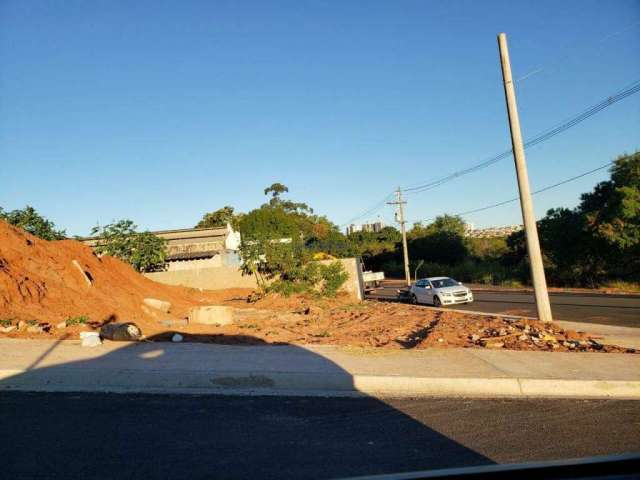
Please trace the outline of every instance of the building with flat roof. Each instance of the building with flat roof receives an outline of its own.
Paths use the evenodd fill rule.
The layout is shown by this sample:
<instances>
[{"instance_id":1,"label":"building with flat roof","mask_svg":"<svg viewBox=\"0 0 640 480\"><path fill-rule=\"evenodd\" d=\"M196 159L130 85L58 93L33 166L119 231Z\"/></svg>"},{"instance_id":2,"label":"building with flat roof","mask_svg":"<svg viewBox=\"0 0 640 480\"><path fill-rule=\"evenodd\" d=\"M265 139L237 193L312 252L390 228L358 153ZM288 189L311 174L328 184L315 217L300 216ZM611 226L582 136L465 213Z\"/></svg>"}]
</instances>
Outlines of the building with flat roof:
<instances>
[{"instance_id":1,"label":"building with flat roof","mask_svg":"<svg viewBox=\"0 0 640 480\"><path fill-rule=\"evenodd\" d=\"M380 221L376 222L360 224L352 224L346 227L346 234L349 235L358 232L371 232L376 233L381 231L385 226L383 222Z\"/></svg>"}]
</instances>

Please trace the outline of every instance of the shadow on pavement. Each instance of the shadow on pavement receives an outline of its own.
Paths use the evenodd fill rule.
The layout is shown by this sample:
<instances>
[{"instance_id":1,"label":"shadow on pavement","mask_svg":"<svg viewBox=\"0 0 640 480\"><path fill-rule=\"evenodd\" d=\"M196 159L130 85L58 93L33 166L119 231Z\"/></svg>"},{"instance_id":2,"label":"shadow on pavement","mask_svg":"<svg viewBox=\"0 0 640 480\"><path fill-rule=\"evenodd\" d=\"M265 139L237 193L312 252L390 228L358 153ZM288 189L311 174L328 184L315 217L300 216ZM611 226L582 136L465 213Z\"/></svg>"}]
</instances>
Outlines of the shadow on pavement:
<instances>
[{"instance_id":1,"label":"shadow on pavement","mask_svg":"<svg viewBox=\"0 0 640 480\"><path fill-rule=\"evenodd\" d=\"M132 370L143 368L149 371L173 370L176 384L190 381L194 370L204 370L215 367L201 354L197 364L185 354L191 349L226 348L228 352L219 368L232 368L237 349L254 349L256 368L277 370L288 367L284 364L265 365L263 353L284 347L233 347L155 342L149 342L129 344L99 357L49 366L40 366L0 382L0 433L5 449L2 469L4 478L248 478L327 478L489 464L490 460L375 398L347 398L251 396L87 393L71 393L82 379L85 385L88 377L98 388L116 384ZM351 383L351 376L336 364L305 349L288 345L287 360L327 371L342 381ZM70 390L65 393L7 392L18 385L42 389L47 384ZM268 387L257 376L240 387ZM224 339L216 338L217 343L237 343L240 339L229 336ZM196 338L190 340L210 341L208 336ZM256 346L265 343L252 337Z\"/></svg>"}]
</instances>

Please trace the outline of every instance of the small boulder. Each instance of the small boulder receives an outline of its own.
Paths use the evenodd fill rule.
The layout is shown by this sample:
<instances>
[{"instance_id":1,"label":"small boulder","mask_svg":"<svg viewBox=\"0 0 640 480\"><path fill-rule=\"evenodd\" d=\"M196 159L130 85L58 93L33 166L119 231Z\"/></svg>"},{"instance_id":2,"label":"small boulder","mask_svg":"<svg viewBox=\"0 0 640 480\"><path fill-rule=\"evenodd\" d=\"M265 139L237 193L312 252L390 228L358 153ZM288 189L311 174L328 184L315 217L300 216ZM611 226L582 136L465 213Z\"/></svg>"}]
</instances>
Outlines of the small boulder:
<instances>
[{"instance_id":1,"label":"small boulder","mask_svg":"<svg viewBox=\"0 0 640 480\"><path fill-rule=\"evenodd\" d=\"M179 343L183 341L183 337L181 334L177 333L176 333L172 336L171 341L175 343Z\"/></svg>"},{"instance_id":2,"label":"small boulder","mask_svg":"<svg viewBox=\"0 0 640 480\"><path fill-rule=\"evenodd\" d=\"M139 327L133 323L129 322L127 323L109 323L102 326L99 334L101 338L115 341L137 341L141 339L142 333Z\"/></svg>"},{"instance_id":3,"label":"small boulder","mask_svg":"<svg viewBox=\"0 0 640 480\"><path fill-rule=\"evenodd\" d=\"M63 321L55 325L56 329L65 329L67 327L66 322L67 321Z\"/></svg>"},{"instance_id":4,"label":"small boulder","mask_svg":"<svg viewBox=\"0 0 640 480\"><path fill-rule=\"evenodd\" d=\"M26 331L29 333L41 333L44 331L41 325L32 325L28 327L27 327Z\"/></svg>"},{"instance_id":5,"label":"small boulder","mask_svg":"<svg viewBox=\"0 0 640 480\"><path fill-rule=\"evenodd\" d=\"M101 342L100 336L98 332L80 332L81 345L84 347L91 347L100 346Z\"/></svg>"},{"instance_id":6,"label":"small boulder","mask_svg":"<svg viewBox=\"0 0 640 480\"><path fill-rule=\"evenodd\" d=\"M4 333L8 333L16 329L16 326L12 325L4 327L0 327L0 332Z\"/></svg>"}]
</instances>

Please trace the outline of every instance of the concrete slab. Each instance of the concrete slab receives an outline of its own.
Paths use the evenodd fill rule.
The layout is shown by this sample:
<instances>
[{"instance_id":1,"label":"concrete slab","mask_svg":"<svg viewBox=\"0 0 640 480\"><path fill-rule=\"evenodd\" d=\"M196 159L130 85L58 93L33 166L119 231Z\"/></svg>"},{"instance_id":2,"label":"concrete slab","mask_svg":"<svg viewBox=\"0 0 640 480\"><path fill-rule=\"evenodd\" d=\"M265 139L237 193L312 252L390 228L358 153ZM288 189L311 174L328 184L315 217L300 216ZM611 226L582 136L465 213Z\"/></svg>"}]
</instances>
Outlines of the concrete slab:
<instances>
[{"instance_id":1,"label":"concrete slab","mask_svg":"<svg viewBox=\"0 0 640 480\"><path fill-rule=\"evenodd\" d=\"M220 325L220 326L232 324L234 320L234 311L233 307L212 305L214 306L207 306L195 307L190 309L188 318L190 323L204 324L209 325Z\"/></svg>"},{"instance_id":2,"label":"concrete slab","mask_svg":"<svg viewBox=\"0 0 640 480\"><path fill-rule=\"evenodd\" d=\"M164 313L168 313L171 307L171 303L170 302L157 299L153 298L143 298L143 304L147 306L155 309L160 311Z\"/></svg>"}]
</instances>

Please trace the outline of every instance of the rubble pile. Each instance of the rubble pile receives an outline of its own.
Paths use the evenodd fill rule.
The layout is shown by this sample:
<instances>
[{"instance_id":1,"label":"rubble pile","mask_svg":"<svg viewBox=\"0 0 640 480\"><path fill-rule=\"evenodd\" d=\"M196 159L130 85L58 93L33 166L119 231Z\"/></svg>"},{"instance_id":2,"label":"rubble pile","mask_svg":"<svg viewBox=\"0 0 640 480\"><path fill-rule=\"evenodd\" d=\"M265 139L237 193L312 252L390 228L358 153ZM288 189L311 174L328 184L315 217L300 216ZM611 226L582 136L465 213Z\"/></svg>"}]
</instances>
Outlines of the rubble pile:
<instances>
[{"instance_id":1,"label":"rubble pile","mask_svg":"<svg viewBox=\"0 0 640 480\"><path fill-rule=\"evenodd\" d=\"M450 319L439 321L430 329L427 343L433 346L439 345L469 347L496 349L552 351L639 353L635 350L604 344L598 341L600 337L584 332L578 332L563 328L555 323L548 324L534 320L505 317L492 317L484 318L476 316L471 321L467 320L465 325Z\"/></svg>"}]
</instances>

